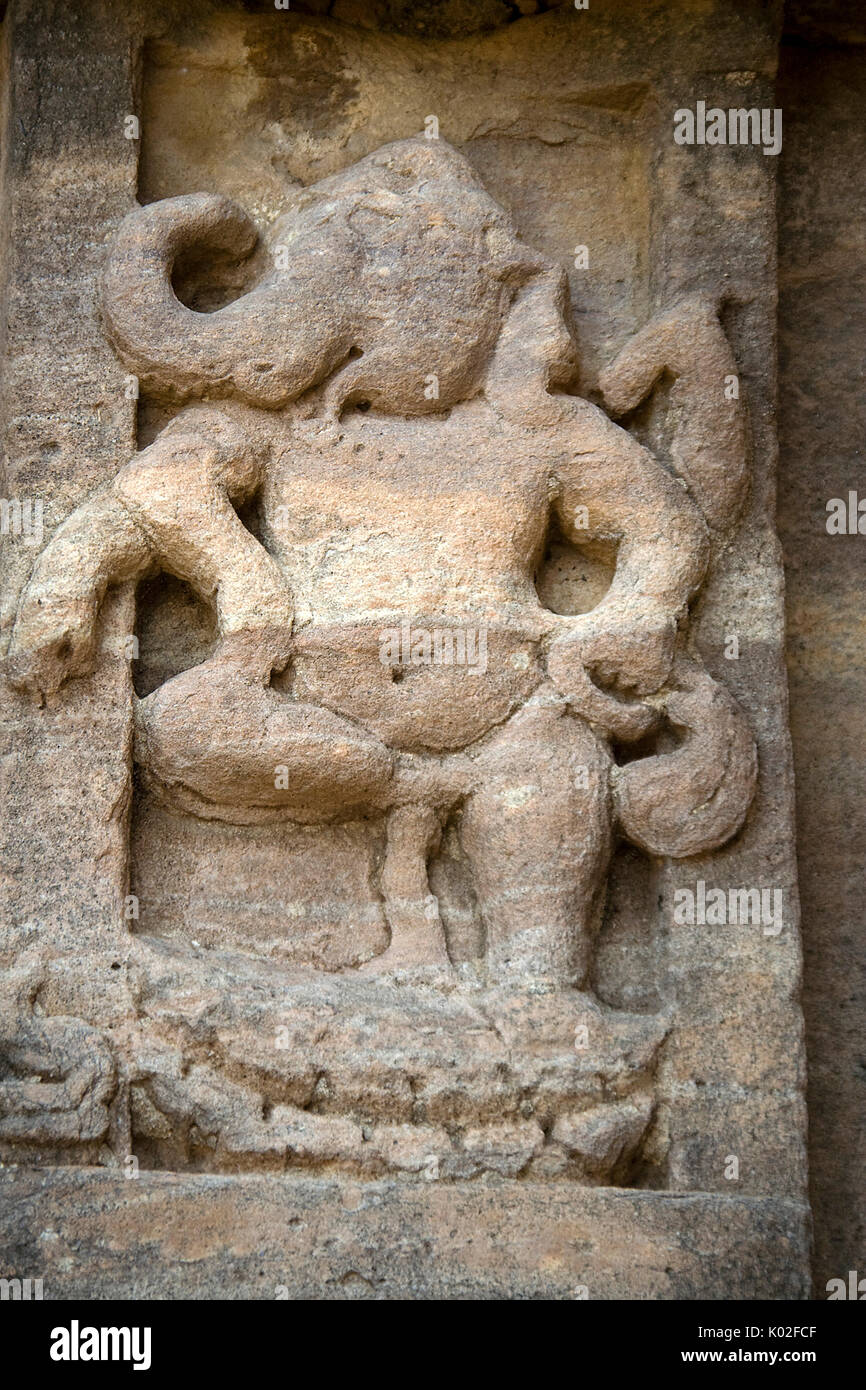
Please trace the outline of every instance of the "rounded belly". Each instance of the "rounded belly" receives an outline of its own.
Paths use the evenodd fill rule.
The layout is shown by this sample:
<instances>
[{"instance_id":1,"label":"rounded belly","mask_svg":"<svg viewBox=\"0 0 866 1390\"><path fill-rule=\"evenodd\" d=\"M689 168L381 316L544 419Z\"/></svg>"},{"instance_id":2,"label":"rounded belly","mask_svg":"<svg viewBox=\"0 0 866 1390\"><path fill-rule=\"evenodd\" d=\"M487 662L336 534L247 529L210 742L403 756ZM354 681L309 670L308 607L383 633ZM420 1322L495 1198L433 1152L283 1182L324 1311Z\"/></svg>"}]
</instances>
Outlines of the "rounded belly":
<instances>
[{"instance_id":1,"label":"rounded belly","mask_svg":"<svg viewBox=\"0 0 866 1390\"><path fill-rule=\"evenodd\" d=\"M542 679L537 640L504 628L443 624L427 627L404 623L396 627L350 626L310 627L295 634L292 660L283 680L297 700L317 702L358 721L393 748L442 752L465 748L501 721L523 702Z\"/></svg>"}]
</instances>

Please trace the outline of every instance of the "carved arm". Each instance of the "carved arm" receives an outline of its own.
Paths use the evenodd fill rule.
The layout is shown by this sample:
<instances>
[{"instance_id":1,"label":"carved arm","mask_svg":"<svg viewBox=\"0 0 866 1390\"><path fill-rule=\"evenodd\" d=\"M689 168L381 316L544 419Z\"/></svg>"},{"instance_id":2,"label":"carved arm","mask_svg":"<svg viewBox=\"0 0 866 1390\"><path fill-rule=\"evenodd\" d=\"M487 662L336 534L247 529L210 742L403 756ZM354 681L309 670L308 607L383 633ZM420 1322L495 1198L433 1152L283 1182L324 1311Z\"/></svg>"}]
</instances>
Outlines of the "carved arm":
<instances>
[{"instance_id":1,"label":"carved arm","mask_svg":"<svg viewBox=\"0 0 866 1390\"><path fill-rule=\"evenodd\" d=\"M673 656L677 625L704 576L709 554L707 527L681 484L664 470L646 450L589 403L574 400L574 445L557 465L554 508L565 536L575 542L608 541L617 545L616 571L608 593L592 612L569 620L550 653L549 670L554 680L564 688L573 687L576 661L603 682L640 695L657 690L667 677Z\"/></svg>"},{"instance_id":2,"label":"carved arm","mask_svg":"<svg viewBox=\"0 0 866 1390\"><path fill-rule=\"evenodd\" d=\"M291 597L277 564L241 522L233 506L251 496L260 484L267 451L221 411L205 407L182 412L151 446L125 465L114 480L69 516L40 556L20 603L9 653L8 668L11 682L36 694L51 694L69 677L91 671L95 657L95 624L107 585L133 579L158 566L189 582L202 597L215 601L223 645L242 645L250 675L264 675L287 660L292 620Z\"/></svg>"}]
</instances>

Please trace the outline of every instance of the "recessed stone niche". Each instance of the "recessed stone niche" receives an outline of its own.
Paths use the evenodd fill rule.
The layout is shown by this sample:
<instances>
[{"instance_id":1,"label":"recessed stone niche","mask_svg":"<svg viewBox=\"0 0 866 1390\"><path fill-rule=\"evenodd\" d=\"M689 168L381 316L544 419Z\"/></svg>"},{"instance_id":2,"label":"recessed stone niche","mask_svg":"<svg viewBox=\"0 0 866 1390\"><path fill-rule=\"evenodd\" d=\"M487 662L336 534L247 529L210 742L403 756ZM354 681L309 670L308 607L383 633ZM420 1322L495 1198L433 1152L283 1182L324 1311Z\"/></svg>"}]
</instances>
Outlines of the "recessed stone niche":
<instances>
[{"instance_id":1,"label":"recessed stone niche","mask_svg":"<svg viewBox=\"0 0 866 1390\"><path fill-rule=\"evenodd\" d=\"M10 14L9 233L24 248L8 270L10 363L4 401L10 493L44 502L45 537L12 536L5 573L5 881L2 1178L39 1216L16 1232L22 1261L58 1203L74 1203L77 1259L45 1270L56 1297L134 1290L142 1240L166 1237L179 1203L194 1231L203 1201L218 1240L192 1269L176 1242L148 1279L160 1296L217 1296L248 1275L248 1296L344 1297L356 1287L386 1297L803 1298L808 1288L799 944L778 548L773 529L773 164L760 147L690 147L673 141L673 112L696 103L771 108L777 9L707 4L687 19L621 1L584 11L561 5L502 24L433 26L217 4L105 8L93 0L65 39ZM721 920L705 907L719 900L760 906ZM249 1272L222 1252L255 1249Z\"/></svg>"}]
</instances>

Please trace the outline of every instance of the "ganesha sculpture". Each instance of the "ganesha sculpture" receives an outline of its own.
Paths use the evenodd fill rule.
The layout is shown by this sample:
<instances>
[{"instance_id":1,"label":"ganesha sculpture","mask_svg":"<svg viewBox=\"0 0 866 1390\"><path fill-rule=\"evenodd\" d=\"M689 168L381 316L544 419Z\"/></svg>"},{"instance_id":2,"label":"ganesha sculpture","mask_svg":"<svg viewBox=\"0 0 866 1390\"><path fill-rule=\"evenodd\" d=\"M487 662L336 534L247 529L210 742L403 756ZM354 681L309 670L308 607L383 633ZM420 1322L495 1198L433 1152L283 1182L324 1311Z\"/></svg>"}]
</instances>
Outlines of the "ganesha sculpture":
<instances>
[{"instance_id":1,"label":"ganesha sculpture","mask_svg":"<svg viewBox=\"0 0 866 1390\"><path fill-rule=\"evenodd\" d=\"M19 606L9 664L13 681L43 701L95 666L100 605L109 586L170 573L215 609L218 639L210 655L135 701L135 758L141 787L182 816L243 826L377 821L384 829L378 886L388 933L384 949L343 971L289 969L244 952L206 952L138 934L131 938L130 980L138 1011L120 1047L131 1093L133 1143L156 1164L207 1167L338 1163L361 1172L561 1174L586 1182L631 1182L658 1145L656 1071L671 1016L617 1013L594 998L589 979L612 854L620 838L657 857L710 853L739 832L756 786L755 744L736 702L703 666L689 633L689 611L717 548L732 537L747 486L747 434L742 404L724 389L737 370L711 293L689 293L651 319L601 374L599 405L576 394L578 363L563 269L525 244L464 157L439 139L388 144L341 173L294 192L270 233L266 273L248 292L214 312L195 312L176 297L171 275L181 256L248 258L259 240L253 222L227 197L195 193L134 209L118 230L104 277L104 323L119 358L172 417L153 441L65 520L38 559ZM542 604L536 578L552 524L567 542L614 558L608 592L589 612L561 614ZM427 870L447 824L456 826L484 936L480 958L455 965ZM657 458L626 426L663 377L668 384L669 458ZM257 499L256 535L238 512Z\"/></svg>"}]
</instances>

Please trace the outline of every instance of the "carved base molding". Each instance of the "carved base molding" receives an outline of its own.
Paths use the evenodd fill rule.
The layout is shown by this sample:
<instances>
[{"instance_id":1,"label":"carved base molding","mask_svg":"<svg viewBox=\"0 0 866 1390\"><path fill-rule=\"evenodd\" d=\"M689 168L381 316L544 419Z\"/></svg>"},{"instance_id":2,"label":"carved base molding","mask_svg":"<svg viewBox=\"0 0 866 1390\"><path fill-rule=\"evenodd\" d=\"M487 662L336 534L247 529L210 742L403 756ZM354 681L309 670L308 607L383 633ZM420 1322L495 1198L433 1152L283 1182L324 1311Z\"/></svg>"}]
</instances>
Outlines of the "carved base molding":
<instances>
[{"instance_id":1,"label":"carved base molding","mask_svg":"<svg viewBox=\"0 0 866 1390\"><path fill-rule=\"evenodd\" d=\"M327 1165L369 1176L391 1171L427 1179L473 1177L484 1172L628 1185L664 1157L658 1121L655 1073L671 1020L664 1015L631 1014L605 1009L587 993L484 988L467 967L424 979L411 972L395 979L295 970L227 952L188 952L164 942L136 939L137 1021L124 1032L130 1094L132 1151L144 1166L209 1171Z\"/></svg>"},{"instance_id":2,"label":"carved base molding","mask_svg":"<svg viewBox=\"0 0 866 1390\"><path fill-rule=\"evenodd\" d=\"M42 1271L46 1298L81 1297L84 1288L93 1299L631 1299L808 1299L809 1208L789 1200L688 1193L625 1192L499 1180L409 1186L392 1180L359 1185L348 1180L144 1173L132 1181L100 1169L10 1169L0 1173L0 1234L17 1272Z\"/></svg>"}]
</instances>

